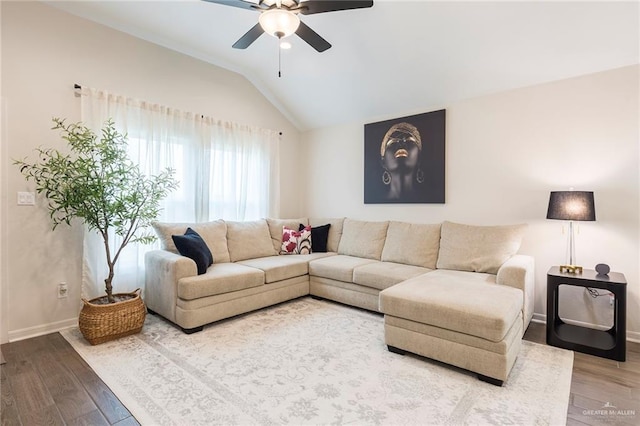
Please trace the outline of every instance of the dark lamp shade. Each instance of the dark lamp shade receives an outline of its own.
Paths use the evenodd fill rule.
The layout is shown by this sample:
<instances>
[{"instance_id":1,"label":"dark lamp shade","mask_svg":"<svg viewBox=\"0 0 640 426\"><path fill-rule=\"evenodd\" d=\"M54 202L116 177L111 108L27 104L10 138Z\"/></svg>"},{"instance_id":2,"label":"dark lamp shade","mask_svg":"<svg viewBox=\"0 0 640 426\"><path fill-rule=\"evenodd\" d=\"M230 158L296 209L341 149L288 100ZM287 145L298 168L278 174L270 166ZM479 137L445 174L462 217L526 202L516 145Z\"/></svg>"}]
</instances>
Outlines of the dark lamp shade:
<instances>
[{"instance_id":1,"label":"dark lamp shade","mask_svg":"<svg viewBox=\"0 0 640 426\"><path fill-rule=\"evenodd\" d=\"M552 219L572 221L596 221L595 215L594 194L590 191L551 191L550 196L547 214L547 219Z\"/></svg>"}]
</instances>

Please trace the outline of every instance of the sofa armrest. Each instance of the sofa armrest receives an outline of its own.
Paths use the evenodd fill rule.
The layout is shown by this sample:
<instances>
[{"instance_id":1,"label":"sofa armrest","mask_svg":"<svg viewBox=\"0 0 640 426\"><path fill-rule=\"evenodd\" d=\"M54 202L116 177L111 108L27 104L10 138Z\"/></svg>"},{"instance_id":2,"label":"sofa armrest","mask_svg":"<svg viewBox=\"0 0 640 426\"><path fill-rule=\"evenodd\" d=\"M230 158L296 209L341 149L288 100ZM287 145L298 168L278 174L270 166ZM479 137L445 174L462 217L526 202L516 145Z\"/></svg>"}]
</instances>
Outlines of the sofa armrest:
<instances>
[{"instance_id":1,"label":"sofa armrest","mask_svg":"<svg viewBox=\"0 0 640 426\"><path fill-rule=\"evenodd\" d=\"M534 266L534 257L526 255L514 255L505 262L497 272L496 283L500 285L505 285L517 288L523 291L523 314L524 326L523 333L527 328L533 315L535 291Z\"/></svg>"},{"instance_id":2,"label":"sofa armrest","mask_svg":"<svg viewBox=\"0 0 640 426\"><path fill-rule=\"evenodd\" d=\"M177 292L178 286L178 282L181 278L193 276L197 276L197 268L195 263L192 259L164 250L153 250L145 254L145 302L148 308L173 322L176 322L175 313L178 295Z\"/></svg>"}]
</instances>

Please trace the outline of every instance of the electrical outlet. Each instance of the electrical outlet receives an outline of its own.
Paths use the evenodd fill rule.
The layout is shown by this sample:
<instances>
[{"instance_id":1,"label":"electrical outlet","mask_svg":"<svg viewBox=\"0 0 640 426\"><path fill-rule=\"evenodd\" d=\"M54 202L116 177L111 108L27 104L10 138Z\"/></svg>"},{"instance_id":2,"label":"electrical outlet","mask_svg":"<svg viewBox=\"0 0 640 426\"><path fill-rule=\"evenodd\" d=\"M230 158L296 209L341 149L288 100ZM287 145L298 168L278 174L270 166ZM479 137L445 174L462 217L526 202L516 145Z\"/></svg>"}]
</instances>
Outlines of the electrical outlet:
<instances>
[{"instance_id":1,"label":"electrical outlet","mask_svg":"<svg viewBox=\"0 0 640 426\"><path fill-rule=\"evenodd\" d=\"M67 283L63 282L62 282L58 284L58 298L66 298L68 294L68 290Z\"/></svg>"},{"instance_id":2,"label":"electrical outlet","mask_svg":"<svg viewBox=\"0 0 640 426\"><path fill-rule=\"evenodd\" d=\"M17 195L17 204L20 205L35 205L35 193L33 192L18 192Z\"/></svg>"}]
</instances>

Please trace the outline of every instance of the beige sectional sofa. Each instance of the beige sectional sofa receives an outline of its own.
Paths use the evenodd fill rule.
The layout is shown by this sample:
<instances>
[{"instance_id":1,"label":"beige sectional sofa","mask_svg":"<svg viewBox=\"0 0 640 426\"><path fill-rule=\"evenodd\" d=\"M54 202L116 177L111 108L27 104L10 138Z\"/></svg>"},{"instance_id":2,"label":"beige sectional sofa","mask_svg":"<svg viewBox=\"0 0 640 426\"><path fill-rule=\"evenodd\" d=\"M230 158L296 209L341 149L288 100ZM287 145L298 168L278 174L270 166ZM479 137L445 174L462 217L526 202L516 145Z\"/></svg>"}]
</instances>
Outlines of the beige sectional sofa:
<instances>
[{"instance_id":1,"label":"beige sectional sofa","mask_svg":"<svg viewBox=\"0 0 640 426\"><path fill-rule=\"evenodd\" d=\"M218 221L192 224L154 224L164 249L147 252L145 300L148 309L175 323L187 333L199 331L206 324L306 295L327 299L385 314L385 340L391 351L416 353L476 372L481 379L500 384L506 379L518 353L522 336L533 315L533 261L531 257L517 254L525 226L474 226L445 222L441 224L416 224L393 221L364 221L347 218L319 219L298 218L289 220L269 219L247 222ZM314 227L330 224L326 252L290 255L280 254L283 226L297 230L300 223ZM188 226L200 235L213 255L214 263L198 276L195 261L178 253L171 236L184 234Z\"/></svg>"}]
</instances>

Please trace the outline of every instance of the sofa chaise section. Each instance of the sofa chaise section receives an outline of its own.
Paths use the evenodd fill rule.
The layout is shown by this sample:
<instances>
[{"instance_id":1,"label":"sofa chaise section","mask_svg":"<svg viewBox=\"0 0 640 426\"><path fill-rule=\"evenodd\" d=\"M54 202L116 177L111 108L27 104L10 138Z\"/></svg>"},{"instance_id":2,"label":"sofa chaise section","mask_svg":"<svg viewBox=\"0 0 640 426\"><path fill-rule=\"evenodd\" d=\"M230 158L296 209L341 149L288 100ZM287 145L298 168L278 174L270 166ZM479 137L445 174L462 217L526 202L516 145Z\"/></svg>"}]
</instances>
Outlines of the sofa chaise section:
<instances>
[{"instance_id":1,"label":"sofa chaise section","mask_svg":"<svg viewBox=\"0 0 640 426\"><path fill-rule=\"evenodd\" d=\"M478 373L481 379L500 385L508 376L520 349L523 331L521 291L511 287L487 284L479 292L477 282L459 277L449 277L427 274L398 284L380 293L380 309L385 315L385 342L391 351L398 352L399 349L451 364Z\"/></svg>"},{"instance_id":2,"label":"sofa chaise section","mask_svg":"<svg viewBox=\"0 0 640 426\"><path fill-rule=\"evenodd\" d=\"M533 260L527 256L514 256L515 251L519 248L523 227L472 227L445 222L442 228L437 270L405 281L382 291L380 295L380 309L385 315L385 341L390 351L399 353L410 352L476 372L480 379L500 386L506 380L520 350L522 336L531 318L529 297L532 291L527 287L533 283Z\"/></svg>"}]
</instances>

